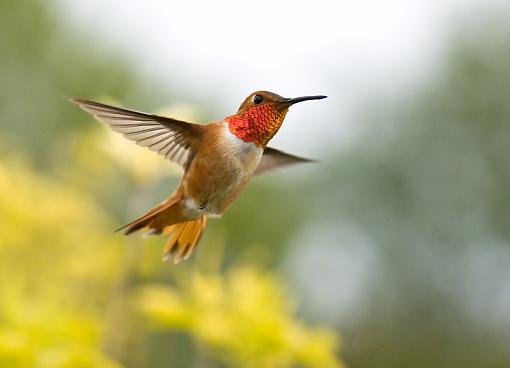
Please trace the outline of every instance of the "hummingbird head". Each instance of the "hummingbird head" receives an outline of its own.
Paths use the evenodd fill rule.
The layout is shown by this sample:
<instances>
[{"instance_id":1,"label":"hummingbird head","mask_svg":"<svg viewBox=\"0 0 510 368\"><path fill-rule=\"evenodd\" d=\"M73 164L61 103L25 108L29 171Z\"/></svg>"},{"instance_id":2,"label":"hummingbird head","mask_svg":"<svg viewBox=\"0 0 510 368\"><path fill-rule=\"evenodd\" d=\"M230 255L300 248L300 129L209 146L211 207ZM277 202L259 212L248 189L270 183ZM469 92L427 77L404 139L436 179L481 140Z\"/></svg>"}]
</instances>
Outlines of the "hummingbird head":
<instances>
[{"instance_id":1,"label":"hummingbird head","mask_svg":"<svg viewBox=\"0 0 510 368\"><path fill-rule=\"evenodd\" d=\"M296 103L311 100L327 98L324 96L307 96L295 98L285 98L274 93L266 91L257 91L249 95L240 106L236 114L224 119L229 125L230 132L246 142L252 142L258 146L265 147L279 129L283 121L290 106Z\"/></svg>"}]
</instances>

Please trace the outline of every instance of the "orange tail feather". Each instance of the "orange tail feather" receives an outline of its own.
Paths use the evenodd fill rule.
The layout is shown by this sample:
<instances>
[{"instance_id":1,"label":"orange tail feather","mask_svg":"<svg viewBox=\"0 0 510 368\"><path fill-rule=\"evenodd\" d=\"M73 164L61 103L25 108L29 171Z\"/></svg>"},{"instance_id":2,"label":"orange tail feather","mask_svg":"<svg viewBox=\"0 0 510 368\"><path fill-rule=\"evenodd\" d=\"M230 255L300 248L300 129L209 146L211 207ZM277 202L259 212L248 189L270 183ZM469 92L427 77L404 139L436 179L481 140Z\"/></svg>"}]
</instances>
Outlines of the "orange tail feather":
<instances>
[{"instance_id":1,"label":"orange tail feather","mask_svg":"<svg viewBox=\"0 0 510 368\"><path fill-rule=\"evenodd\" d=\"M125 235L128 235L134 232L145 229L151 229L153 234L160 234L164 227L188 220L188 218L184 217L182 213L182 209L180 203L181 197L180 193L176 192L174 194L141 216L116 230L117 231L125 230Z\"/></svg>"},{"instance_id":2,"label":"orange tail feather","mask_svg":"<svg viewBox=\"0 0 510 368\"><path fill-rule=\"evenodd\" d=\"M150 230L148 234L158 235L161 234L171 234L171 235L164 249L163 260L168 260L173 254L175 263L188 258L194 250L206 225L207 220L207 216L203 215L196 219L190 219L183 216L179 195L175 194L143 215L118 229L115 231L125 230L125 236L140 230Z\"/></svg>"},{"instance_id":3,"label":"orange tail feather","mask_svg":"<svg viewBox=\"0 0 510 368\"><path fill-rule=\"evenodd\" d=\"M174 263L177 263L188 258L193 253L207 223L207 216L203 214L200 218L172 225L165 228L163 233L172 233L164 249L163 256L163 260L168 260L173 254L174 258Z\"/></svg>"}]
</instances>

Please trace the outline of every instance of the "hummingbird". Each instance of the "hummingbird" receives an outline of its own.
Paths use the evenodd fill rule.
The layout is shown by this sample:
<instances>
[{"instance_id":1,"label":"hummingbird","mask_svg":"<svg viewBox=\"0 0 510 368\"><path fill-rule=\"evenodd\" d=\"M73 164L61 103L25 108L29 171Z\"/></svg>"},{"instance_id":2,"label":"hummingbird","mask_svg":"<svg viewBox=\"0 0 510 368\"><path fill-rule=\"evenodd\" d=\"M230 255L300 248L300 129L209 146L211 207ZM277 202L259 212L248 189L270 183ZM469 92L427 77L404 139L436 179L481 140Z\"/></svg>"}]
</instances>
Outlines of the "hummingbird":
<instances>
[{"instance_id":1,"label":"hummingbird","mask_svg":"<svg viewBox=\"0 0 510 368\"><path fill-rule=\"evenodd\" d=\"M138 218L117 229L128 235L137 231L146 231L147 235L170 235L163 252L163 261L173 257L174 264L187 259L194 251L206 225L208 217L220 217L238 196L253 176L287 165L314 161L293 155L266 146L282 125L290 106L301 102L326 98L322 95L287 98L268 91L256 91L245 98L235 114L228 116L223 119L205 124L197 124L171 118L108 105L102 103L80 98L71 98L70 101L128 139L148 148L182 167L184 171L179 184L173 193L163 201Z\"/></svg>"}]
</instances>

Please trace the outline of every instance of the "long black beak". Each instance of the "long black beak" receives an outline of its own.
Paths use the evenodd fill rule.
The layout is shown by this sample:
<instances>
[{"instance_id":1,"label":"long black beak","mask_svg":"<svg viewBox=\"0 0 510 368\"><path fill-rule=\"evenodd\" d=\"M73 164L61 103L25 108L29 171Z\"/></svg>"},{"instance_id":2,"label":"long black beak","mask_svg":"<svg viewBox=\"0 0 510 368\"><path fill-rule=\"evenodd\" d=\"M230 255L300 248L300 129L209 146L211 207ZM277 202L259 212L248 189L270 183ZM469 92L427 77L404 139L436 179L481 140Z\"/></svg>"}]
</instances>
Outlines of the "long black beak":
<instances>
[{"instance_id":1,"label":"long black beak","mask_svg":"<svg viewBox=\"0 0 510 368\"><path fill-rule=\"evenodd\" d=\"M285 99L284 103L291 105L305 101L313 100L317 100L326 98L328 96L321 95L317 95L315 96L306 96L294 98L291 98Z\"/></svg>"}]
</instances>

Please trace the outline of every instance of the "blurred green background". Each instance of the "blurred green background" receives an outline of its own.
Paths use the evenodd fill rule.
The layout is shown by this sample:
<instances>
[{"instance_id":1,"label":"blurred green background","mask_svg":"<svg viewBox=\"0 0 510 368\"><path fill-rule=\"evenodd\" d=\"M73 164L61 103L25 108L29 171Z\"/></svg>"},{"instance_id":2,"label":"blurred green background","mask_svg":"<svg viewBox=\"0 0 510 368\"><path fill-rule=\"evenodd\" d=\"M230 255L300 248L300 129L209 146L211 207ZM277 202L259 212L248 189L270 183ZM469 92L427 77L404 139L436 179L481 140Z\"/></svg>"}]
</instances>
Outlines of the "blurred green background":
<instances>
[{"instance_id":1,"label":"blurred green background","mask_svg":"<svg viewBox=\"0 0 510 368\"><path fill-rule=\"evenodd\" d=\"M497 12L479 12L449 28L443 48L426 76L397 90L392 86L405 76L394 75L362 98L354 113L356 130L349 144L327 148L318 165L270 174L255 180L220 221L210 221L197 253L188 261L177 266L160 261L164 238L123 237L111 231L161 201L176 185L181 171L156 155L118 137L65 100L65 96L82 96L196 121L206 121L222 117L198 91L190 105L171 103L184 93L177 84L170 88L147 78L113 50L104 47L93 37L68 25L53 2L3 0L0 5L0 367L504 367L510 367L510 27L506 18ZM331 79L328 91L309 91L330 94L330 109L322 121L335 121L343 115L334 99L335 91L350 88ZM230 103L232 113L244 96Z\"/></svg>"}]
</instances>

